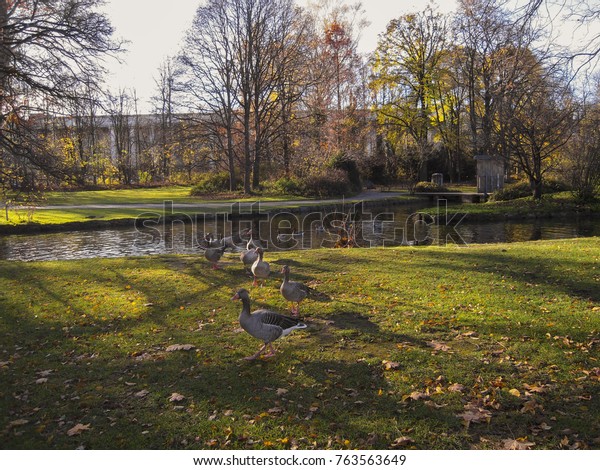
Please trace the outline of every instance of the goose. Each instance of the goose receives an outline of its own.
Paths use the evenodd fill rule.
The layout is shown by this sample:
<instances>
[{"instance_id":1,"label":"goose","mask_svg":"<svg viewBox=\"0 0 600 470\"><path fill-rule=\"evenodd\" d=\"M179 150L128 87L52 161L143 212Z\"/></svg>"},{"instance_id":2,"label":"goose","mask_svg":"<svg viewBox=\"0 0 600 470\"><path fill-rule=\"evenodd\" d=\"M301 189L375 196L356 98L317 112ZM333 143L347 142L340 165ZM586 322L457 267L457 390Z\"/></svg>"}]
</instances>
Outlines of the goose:
<instances>
[{"instance_id":1,"label":"goose","mask_svg":"<svg viewBox=\"0 0 600 470\"><path fill-rule=\"evenodd\" d=\"M253 247L252 238L248 242L246 246L246 250L240 254L240 259L244 265L246 269L250 269L251 267L258 258L258 254L256 251L256 247Z\"/></svg>"},{"instance_id":2,"label":"goose","mask_svg":"<svg viewBox=\"0 0 600 470\"><path fill-rule=\"evenodd\" d=\"M209 248L217 248L223 245L223 241L213 237L212 233L208 232L205 236L203 240L204 245Z\"/></svg>"},{"instance_id":3,"label":"goose","mask_svg":"<svg viewBox=\"0 0 600 470\"><path fill-rule=\"evenodd\" d=\"M292 303L291 313L294 315L298 315L301 302L309 295L309 288L300 282L289 281L289 277L290 269L288 265L284 265L281 270L281 273L285 276L280 287L280 292L285 299ZM296 303L296 307L294 307L293 303Z\"/></svg>"},{"instance_id":4,"label":"goose","mask_svg":"<svg viewBox=\"0 0 600 470\"><path fill-rule=\"evenodd\" d=\"M245 241L244 237L251 234L252 230L247 228L243 230L238 234L225 237L222 240L222 244L228 247L236 250L240 250L242 248L237 244Z\"/></svg>"},{"instance_id":5,"label":"goose","mask_svg":"<svg viewBox=\"0 0 600 470\"><path fill-rule=\"evenodd\" d=\"M282 243L286 243L290 241L292 237L291 234L282 234L278 229L276 240L277 238L277 241Z\"/></svg>"},{"instance_id":6,"label":"goose","mask_svg":"<svg viewBox=\"0 0 600 470\"><path fill-rule=\"evenodd\" d=\"M264 280L269 276L270 272L270 267L268 262L263 261L263 256L264 252L262 248L259 247L255 249L258 257L251 266L251 270L254 277L253 287L257 285L257 279L260 278Z\"/></svg>"},{"instance_id":7,"label":"goose","mask_svg":"<svg viewBox=\"0 0 600 470\"><path fill-rule=\"evenodd\" d=\"M204 251L204 255L207 260L212 263L212 269L219 269L218 262L223 255L227 247L226 246L222 246L218 248L206 248Z\"/></svg>"},{"instance_id":8,"label":"goose","mask_svg":"<svg viewBox=\"0 0 600 470\"><path fill-rule=\"evenodd\" d=\"M249 361L257 359L268 346L269 352L263 357L270 357L276 354L273 347L272 342L287 335L297 329L307 328L307 325L296 318L285 316L275 312L264 309L256 310L250 314L250 298L247 289L239 289L231 300L242 300L242 310L239 317L239 322L242 328L252 336L263 341L263 346L255 354L244 359Z\"/></svg>"}]
</instances>

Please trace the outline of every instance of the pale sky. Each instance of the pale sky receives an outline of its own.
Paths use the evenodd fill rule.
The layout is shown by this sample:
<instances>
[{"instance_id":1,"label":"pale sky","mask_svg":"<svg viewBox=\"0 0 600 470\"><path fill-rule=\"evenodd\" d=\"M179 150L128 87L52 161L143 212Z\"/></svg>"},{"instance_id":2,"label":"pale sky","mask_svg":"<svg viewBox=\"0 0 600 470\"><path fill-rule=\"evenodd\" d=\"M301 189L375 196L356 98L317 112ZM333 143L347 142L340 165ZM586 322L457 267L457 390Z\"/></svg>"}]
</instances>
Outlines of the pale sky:
<instances>
[{"instance_id":1,"label":"pale sky","mask_svg":"<svg viewBox=\"0 0 600 470\"><path fill-rule=\"evenodd\" d=\"M116 31L116 36L130 41L127 46L128 52L122 55L123 64L119 65L111 61L109 65L111 72L108 83L113 92L119 88L128 89L135 88L139 101L140 112L147 112L149 108L147 102L155 92L155 78L160 65L167 56L175 56L179 50L179 46L185 32L190 26L197 7L205 2L197 0L107 0L103 9L108 15ZM378 35L384 31L389 21L409 12L423 11L429 0L363 0L363 7L366 11L366 19L372 24L361 33L360 52L372 52L376 47ZM439 0L439 11L446 12L453 10L456 4L455 0ZM300 5L308 4L307 0L295 0ZM356 2L349 0L351 4Z\"/></svg>"}]
</instances>

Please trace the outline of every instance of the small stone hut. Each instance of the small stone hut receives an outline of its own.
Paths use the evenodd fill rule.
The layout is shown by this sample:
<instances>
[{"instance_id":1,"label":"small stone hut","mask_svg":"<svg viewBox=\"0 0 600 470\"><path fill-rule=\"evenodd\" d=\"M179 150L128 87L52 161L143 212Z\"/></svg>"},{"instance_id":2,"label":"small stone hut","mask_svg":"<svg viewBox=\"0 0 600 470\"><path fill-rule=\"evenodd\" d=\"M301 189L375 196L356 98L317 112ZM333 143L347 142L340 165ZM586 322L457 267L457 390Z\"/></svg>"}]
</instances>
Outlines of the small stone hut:
<instances>
[{"instance_id":1,"label":"small stone hut","mask_svg":"<svg viewBox=\"0 0 600 470\"><path fill-rule=\"evenodd\" d=\"M503 160L498 158L487 155L478 155L474 157L477 162L477 192L487 194L502 189L504 186L504 164Z\"/></svg>"}]
</instances>

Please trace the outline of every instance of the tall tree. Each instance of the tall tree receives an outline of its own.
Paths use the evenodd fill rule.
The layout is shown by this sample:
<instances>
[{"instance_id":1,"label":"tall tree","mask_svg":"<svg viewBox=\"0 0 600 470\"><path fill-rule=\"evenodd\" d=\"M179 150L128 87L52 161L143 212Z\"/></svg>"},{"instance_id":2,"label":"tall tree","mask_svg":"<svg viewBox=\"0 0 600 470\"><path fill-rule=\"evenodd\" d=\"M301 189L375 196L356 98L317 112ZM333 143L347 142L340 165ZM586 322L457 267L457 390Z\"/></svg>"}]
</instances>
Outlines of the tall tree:
<instances>
[{"instance_id":1,"label":"tall tree","mask_svg":"<svg viewBox=\"0 0 600 470\"><path fill-rule=\"evenodd\" d=\"M430 132L432 128L432 114L434 110L435 89L441 73L441 67L446 48L446 39L447 31L444 17L428 6L423 12L405 15L390 22L384 35L380 41L373 60L374 77L371 85L380 98L377 107L381 122L392 130L405 146L404 152L409 158L410 166L416 166L410 171L413 180L418 177L422 179L427 177L426 163L431 153Z\"/></svg>"},{"instance_id":2,"label":"tall tree","mask_svg":"<svg viewBox=\"0 0 600 470\"><path fill-rule=\"evenodd\" d=\"M47 102L58 103L77 98L81 83L96 83L103 73L98 59L108 54L117 52L121 46L111 39L113 30L107 18L97 10L102 0L0 0L0 170L5 172L15 159L21 163L48 170L56 170L53 160L46 157L43 147L39 145L37 132L31 127L34 123L30 116L45 109Z\"/></svg>"},{"instance_id":3,"label":"tall tree","mask_svg":"<svg viewBox=\"0 0 600 470\"><path fill-rule=\"evenodd\" d=\"M158 168L158 173L163 181L168 179L171 165L172 149L175 142L175 103L176 83L181 72L172 58L168 57L163 61L158 70L158 76L155 80L156 90L156 95L151 99L154 105L154 109L160 120L158 142L158 153L159 157Z\"/></svg>"},{"instance_id":4,"label":"tall tree","mask_svg":"<svg viewBox=\"0 0 600 470\"><path fill-rule=\"evenodd\" d=\"M233 0L209 0L206 5L199 7L184 40L184 48L179 56L179 60L184 70L182 78L182 90L186 98L183 102L187 108L196 112L200 117L197 123L205 129L205 133L225 155L230 176L230 191L236 188L236 150L234 144L237 131L235 124L236 82L233 44L234 34L232 19Z\"/></svg>"}]
</instances>

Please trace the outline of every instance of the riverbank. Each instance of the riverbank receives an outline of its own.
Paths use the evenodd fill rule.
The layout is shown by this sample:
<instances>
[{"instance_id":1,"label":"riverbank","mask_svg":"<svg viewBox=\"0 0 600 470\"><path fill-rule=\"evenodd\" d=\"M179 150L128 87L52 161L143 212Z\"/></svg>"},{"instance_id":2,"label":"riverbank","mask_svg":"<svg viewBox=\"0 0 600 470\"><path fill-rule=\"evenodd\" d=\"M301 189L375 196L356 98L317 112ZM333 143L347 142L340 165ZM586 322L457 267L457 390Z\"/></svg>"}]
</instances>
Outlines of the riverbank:
<instances>
[{"instance_id":1,"label":"riverbank","mask_svg":"<svg viewBox=\"0 0 600 470\"><path fill-rule=\"evenodd\" d=\"M465 222L513 220L536 218L563 218L573 216L592 215L596 216L600 215L600 200L588 203L578 203L569 191L545 195L541 201L535 201L530 197L506 201L490 201L478 204L465 204L448 206L448 210L444 212L450 220L457 215L467 215ZM423 211L437 216L436 208Z\"/></svg>"},{"instance_id":2,"label":"riverbank","mask_svg":"<svg viewBox=\"0 0 600 470\"><path fill-rule=\"evenodd\" d=\"M32 220L26 222L27 208L20 209L19 224L13 216L12 222L4 220L0 223L0 234L17 234L51 232L75 230L89 230L130 226L141 224L145 221L161 219L166 222L177 220L192 220L206 214L227 214L233 217L242 217L252 212L276 214L280 212L303 213L317 209L322 212L343 211L348 212L354 204L363 203L364 208L384 204L392 205L409 203L420 200L419 196L398 192L367 191L353 197L318 200L290 198L255 198L208 200L156 200L156 198L146 198L145 202L136 202L122 203L123 198L104 199L102 203L98 202L91 203L95 198L88 200L86 204L72 204L73 199L65 200L60 205L42 206L31 209Z\"/></svg>"},{"instance_id":3,"label":"riverbank","mask_svg":"<svg viewBox=\"0 0 600 470\"><path fill-rule=\"evenodd\" d=\"M600 403L594 399L600 378L600 296L600 237L497 245L303 251L268 254L273 273L264 288L253 288L237 257L227 255L221 270L213 271L200 256L164 256L55 262L0 262L0 373L3 385L0 395L0 421L4 449L403 449L587 449L600 449ZM257 350L259 343L240 329L237 320L241 304L228 300L239 286L251 290L252 308L267 307L284 313L288 306L278 292L280 267L291 265L292 279L306 283L319 293L300 306L309 329L296 332L279 343L276 357L250 362L241 359Z\"/></svg>"},{"instance_id":4,"label":"riverbank","mask_svg":"<svg viewBox=\"0 0 600 470\"><path fill-rule=\"evenodd\" d=\"M366 191L354 197L320 200L272 197L268 198L255 197L247 198L200 199L187 196L187 187L170 188L123 190L110 191L106 194L87 194L55 195L48 199L53 205L13 210L11 220L0 219L0 234L19 234L101 229L132 226L151 220L161 219L166 222L177 220L193 220L206 214L229 214L233 217L244 216L235 214L237 210L246 215L251 212L275 214L279 212L304 213L317 210L323 213L336 211L349 212L354 204L362 202L364 208L399 205L430 199L434 207L436 199L446 199L449 203L447 211L442 207L449 220L456 215L461 216L466 214L465 222L480 222L539 218L562 218L585 215L596 216L600 214L600 201L584 204L577 203L569 192L546 195L541 201L535 201L530 198L496 202L478 202L481 198L479 194L455 192L446 194L412 193L397 191ZM434 216L439 215L439 208L421 210ZM473 200L469 203L457 204L461 200ZM174 199L160 199L164 197L171 197ZM104 193L97 191L89 193Z\"/></svg>"}]
</instances>

